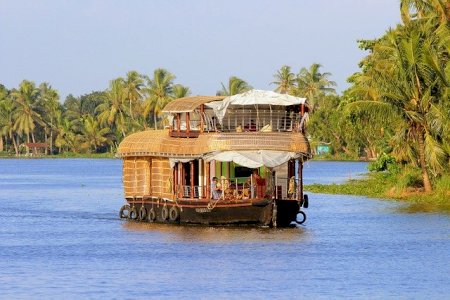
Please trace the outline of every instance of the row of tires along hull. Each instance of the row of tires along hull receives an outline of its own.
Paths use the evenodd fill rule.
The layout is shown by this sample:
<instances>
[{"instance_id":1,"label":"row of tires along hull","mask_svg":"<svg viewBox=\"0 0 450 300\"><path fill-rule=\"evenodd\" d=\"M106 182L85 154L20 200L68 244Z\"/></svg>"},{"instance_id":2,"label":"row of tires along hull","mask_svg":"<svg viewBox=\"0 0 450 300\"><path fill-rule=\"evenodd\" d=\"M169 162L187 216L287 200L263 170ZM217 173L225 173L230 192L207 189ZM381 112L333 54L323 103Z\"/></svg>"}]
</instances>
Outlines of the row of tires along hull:
<instances>
[{"instance_id":1,"label":"row of tires along hull","mask_svg":"<svg viewBox=\"0 0 450 300\"><path fill-rule=\"evenodd\" d=\"M216 207L210 210L206 207L198 208L178 206L169 202L164 204L158 203L128 204L123 205L120 210L120 218L146 222L170 223L177 224L186 223L212 225L241 224L249 224L279 227L288 227L293 222L300 224L305 223L306 217L304 212L300 211L301 203L294 201L274 200L263 206L257 206L251 205L236 207Z\"/></svg>"}]
</instances>

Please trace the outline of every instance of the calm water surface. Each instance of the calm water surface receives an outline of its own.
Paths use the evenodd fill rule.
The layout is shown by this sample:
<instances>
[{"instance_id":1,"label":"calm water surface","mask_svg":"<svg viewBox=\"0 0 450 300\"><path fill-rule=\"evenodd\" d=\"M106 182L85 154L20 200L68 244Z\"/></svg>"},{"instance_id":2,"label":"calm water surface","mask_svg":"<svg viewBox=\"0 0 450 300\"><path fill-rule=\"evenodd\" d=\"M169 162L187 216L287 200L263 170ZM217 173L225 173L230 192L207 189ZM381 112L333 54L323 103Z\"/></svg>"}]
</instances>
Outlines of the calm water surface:
<instances>
[{"instance_id":1,"label":"calm water surface","mask_svg":"<svg viewBox=\"0 0 450 300\"><path fill-rule=\"evenodd\" d=\"M0 160L0 299L29 298L105 299L192 298L204 299L283 298L333 299L337 298L450 299L450 216L437 214L407 214L398 212L396 203L358 197L333 195L311 194L306 225L290 229L202 227L142 224L123 221L118 218L118 210L123 203L120 160L58 159L14 160ZM305 168L306 183L323 183L340 182L365 171L365 163L333 162L309 162Z\"/></svg>"}]
</instances>

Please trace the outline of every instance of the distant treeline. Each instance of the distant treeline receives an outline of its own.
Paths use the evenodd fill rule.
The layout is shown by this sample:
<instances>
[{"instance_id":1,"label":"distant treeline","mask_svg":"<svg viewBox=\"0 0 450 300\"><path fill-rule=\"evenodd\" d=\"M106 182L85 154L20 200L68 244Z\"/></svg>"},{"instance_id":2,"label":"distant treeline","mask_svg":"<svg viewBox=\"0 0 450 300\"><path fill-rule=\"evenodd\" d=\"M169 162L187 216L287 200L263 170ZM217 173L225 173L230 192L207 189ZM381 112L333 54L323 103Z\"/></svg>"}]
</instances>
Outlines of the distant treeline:
<instances>
[{"instance_id":1,"label":"distant treeline","mask_svg":"<svg viewBox=\"0 0 450 300\"><path fill-rule=\"evenodd\" d=\"M273 87L275 91L308 98L311 109L310 117L307 124L309 137L314 151L319 148L330 156L354 158L360 157L375 158L383 154L392 157L399 163L418 167L421 171L425 190L431 190L431 180L448 171L450 162L450 69L449 60L450 36L448 23L450 6L445 0L422 1L402 0L400 7L402 22L377 39L359 41L359 47L370 53L359 63L360 71L349 77L350 87L339 96L334 92L335 83L329 79L332 74L320 72L321 64L314 64L293 74L290 66L282 66L274 75ZM166 123L160 111L170 100L191 95L190 89L183 85L174 83L175 76L165 69L156 69L150 77L134 71L128 72L125 77L112 80L107 90L94 92L77 97L70 95L61 104L58 92L47 83L39 84L25 80L16 88L8 89L0 84L0 151L18 154L25 153L27 143L46 142L52 154L68 152L83 153L114 153L121 140L130 133L141 130L162 128ZM252 87L244 80L232 75L216 94L232 95L246 91Z\"/></svg>"}]
</instances>

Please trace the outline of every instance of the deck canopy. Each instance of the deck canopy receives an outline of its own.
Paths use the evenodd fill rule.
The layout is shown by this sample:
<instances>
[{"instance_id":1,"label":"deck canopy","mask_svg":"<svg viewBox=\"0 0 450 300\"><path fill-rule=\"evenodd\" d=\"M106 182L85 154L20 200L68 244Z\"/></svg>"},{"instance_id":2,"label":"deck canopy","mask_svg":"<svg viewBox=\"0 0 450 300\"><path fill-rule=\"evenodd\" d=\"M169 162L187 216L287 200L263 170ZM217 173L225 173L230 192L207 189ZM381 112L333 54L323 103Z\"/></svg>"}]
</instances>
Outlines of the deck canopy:
<instances>
[{"instance_id":1,"label":"deck canopy","mask_svg":"<svg viewBox=\"0 0 450 300\"><path fill-rule=\"evenodd\" d=\"M192 112L201 105L211 102L224 100L225 96L190 96L192 97L187 97L176 99L168 103L161 112L172 114L177 113Z\"/></svg>"},{"instance_id":2,"label":"deck canopy","mask_svg":"<svg viewBox=\"0 0 450 300\"><path fill-rule=\"evenodd\" d=\"M204 156L205 161L211 161L213 160L225 162L234 162L241 166L249 168L257 168L262 166L271 167L275 167L281 165L286 162L292 159L295 159L301 156L299 153L283 151L263 150L243 151L223 151L211 153Z\"/></svg>"},{"instance_id":3,"label":"deck canopy","mask_svg":"<svg viewBox=\"0 0 450 300\"><path fill-rule=\"evenodd\" d=\"M214 110L216 115L221 123L226 113L227 108L231 105L249 106L251 105L256 106L260 105L279 106L289 106L294 105L307 104L306 98L300 98L285 94L280 94L272 91L258 90L254 89L243 93L227 97L218 105L211 106Z\"/></svg>"}]
</instances>

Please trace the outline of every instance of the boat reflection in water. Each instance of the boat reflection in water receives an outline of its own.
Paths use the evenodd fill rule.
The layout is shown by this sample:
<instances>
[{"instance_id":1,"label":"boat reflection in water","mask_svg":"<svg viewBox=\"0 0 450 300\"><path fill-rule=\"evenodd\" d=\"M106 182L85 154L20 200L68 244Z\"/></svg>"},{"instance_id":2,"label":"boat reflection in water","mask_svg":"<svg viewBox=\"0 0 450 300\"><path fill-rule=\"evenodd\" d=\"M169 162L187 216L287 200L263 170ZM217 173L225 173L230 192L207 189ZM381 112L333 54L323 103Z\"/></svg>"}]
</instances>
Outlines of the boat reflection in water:
<instances>
[{"instance_id":1,"label":"boat reflection in water","mask_svg":"<svg viewBox=\"0 0 450 300\"><path fill-rule=\"evenodd\" d=\"M150 234L146 237L146 233L161 234L165 239L188 242L232 243L236 242L243 243L249 243L262 242L266 244L271 242L276 243L296 243L308 240L309 235L307 231L304 227L282 228L275 230L268 228L241 226L168 226L164 224L157 223L135 222L123 222L123 228L128 231L137 233L141 232L145 234L139 237L143 243L147 242L150 243L154 240L154 236Z\"/></svg>"}]
</instances>

